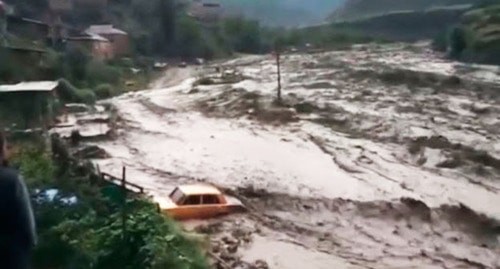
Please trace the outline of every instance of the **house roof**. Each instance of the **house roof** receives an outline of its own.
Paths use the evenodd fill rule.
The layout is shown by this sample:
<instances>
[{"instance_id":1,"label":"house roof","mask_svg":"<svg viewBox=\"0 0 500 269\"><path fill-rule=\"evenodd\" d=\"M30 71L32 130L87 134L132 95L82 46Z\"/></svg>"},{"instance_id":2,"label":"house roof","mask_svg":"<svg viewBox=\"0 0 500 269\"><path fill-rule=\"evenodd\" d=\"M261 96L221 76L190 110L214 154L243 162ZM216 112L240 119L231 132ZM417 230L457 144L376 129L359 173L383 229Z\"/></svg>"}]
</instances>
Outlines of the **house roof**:
<instances>
[{"instance_id":1,"label":"house roof","mask_svg":"<svg viewBox=\"0 0 500 269\"><path fill-rule=\"evenodd\" d=\"M0 93L17 92L49 92L54 90L59 84L59 82L55 81L32 81L28 82L21 82L17 84L4 85L0 85Z\"/></svg>"},{"instance_id":2,"label":"house roof","mask_svg":"<svg viewBox=\"0 0 500 269\"><path fill-rule=\"evenodd\" d=\"M36 24L42 26L49 27L49 25L41 21L33 19L23 17L15 15L7 15L7 17L8 21L13 22L18 22Z\"/></svg>"},{"instance_id":3,"label":"house roof","mask_svg":"<svg viewBox=\"0 0 500 269\"><path fill-rule=\"evenodd\" d=\"M102 34L113 35L129 35L124 31L113 27L113 25L92 25L84 31L86 32L85 33L89 34L104 35Z\"/></svg>"},{"instance_id":4,"label":"house roof","mask_svg":"<svg viewBox=\"0 0 500 269\"><path fill-rule=\"evenodd\" d=\"M109 40L104 37L101 36L96 34L87 34L82 36L72 37L68 38L68 40L81 41L93 41L106 42L110 42Z\"/></svg>"},{"instance_id":5,"label":"house roof","mask_svg":"<svg viewBox=\"0 0 500 269\"><path fill-rule=\"evenodd\" d=\"M202 195L219 195L222 193L218 189L214 187L209 185L198 184L196 185L184 185L177 187L186 195L197 195L195 194Z\"/></svg>"}]
</instances>

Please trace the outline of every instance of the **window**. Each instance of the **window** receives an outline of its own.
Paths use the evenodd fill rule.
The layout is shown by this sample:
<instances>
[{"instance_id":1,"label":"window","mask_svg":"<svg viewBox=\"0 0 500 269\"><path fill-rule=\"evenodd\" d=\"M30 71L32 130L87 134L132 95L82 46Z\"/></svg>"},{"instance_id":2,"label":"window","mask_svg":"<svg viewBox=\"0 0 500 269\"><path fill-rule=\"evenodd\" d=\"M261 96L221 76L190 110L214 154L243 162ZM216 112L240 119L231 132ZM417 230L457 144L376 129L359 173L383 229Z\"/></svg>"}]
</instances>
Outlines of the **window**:
<instances>
[{"instance_id":1,"label":"window","mask_svg":"<svg viewBox=\"0 0 500 269\"><path fill-rule=\"evenodd\" d=\"M188 196L186 200L185 198L184 205L200 205L201 203L201 196L197 195L191 195L193 196Z\"/></svg>"},{"instance_id":2,"label":"window","mask_svg":"<svg viewBox=\"0 0 500 269\"><path fill-rule=\"evenodd\" d=\"M184 194L177 188L170 194L170 198L173 199L171 200L177 204L179 203L184 196Z\"/></svg>"},{"instance_id":3,"label":"window","mask_svg":"<svg viewBox=\"0 0 500 269\"><path fill-rule=\"evenodd\" d=\"M204 195L203 198L203 204L219 204L220 202L217 196L215 195Z\"/></svg>"}]
</instances>

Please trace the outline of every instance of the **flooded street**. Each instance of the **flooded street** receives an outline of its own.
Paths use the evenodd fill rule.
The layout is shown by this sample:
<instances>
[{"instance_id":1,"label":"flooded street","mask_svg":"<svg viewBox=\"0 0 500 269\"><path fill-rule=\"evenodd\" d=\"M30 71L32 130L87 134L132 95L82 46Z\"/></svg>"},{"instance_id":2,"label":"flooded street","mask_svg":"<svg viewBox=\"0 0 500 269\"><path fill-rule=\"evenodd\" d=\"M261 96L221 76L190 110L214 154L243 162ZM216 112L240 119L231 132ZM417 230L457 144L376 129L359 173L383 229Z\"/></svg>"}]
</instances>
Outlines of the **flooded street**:
<instances>
[{"instance_id":1,"label":"flooded street","mask_svg":"<svg viewBox=\"0 0 500 269\"><path fill-rule=\"evenodd\" d=\"M214 184L237 196L251 209L248 214L231 216L201 224L212 239L213 252L234 268L268 268L248 265L263 262L271 268L287 269L304 268L500 268L500 84L500 71L498 67L461 64L442 59L432 53L425 44L360 45L350 50L308 54L282 55L283 105L275 105L276 85L275 59L271 56L248 56L223 62L218 67L236 73L237 79L227 79L213 66L177 69L155 83L153 89L126 94L110 100L117 113L116 139L93 142L106 151L110 158L95 160L101 171L120 176L122 165L127 167L127 179L144 187L153 198L166 196L176 186L183 183L206 182ZM237 245L234 251L223 250L229 245ZM208 79L209 83L198 83Z\"/></svg>"}]
</instances>

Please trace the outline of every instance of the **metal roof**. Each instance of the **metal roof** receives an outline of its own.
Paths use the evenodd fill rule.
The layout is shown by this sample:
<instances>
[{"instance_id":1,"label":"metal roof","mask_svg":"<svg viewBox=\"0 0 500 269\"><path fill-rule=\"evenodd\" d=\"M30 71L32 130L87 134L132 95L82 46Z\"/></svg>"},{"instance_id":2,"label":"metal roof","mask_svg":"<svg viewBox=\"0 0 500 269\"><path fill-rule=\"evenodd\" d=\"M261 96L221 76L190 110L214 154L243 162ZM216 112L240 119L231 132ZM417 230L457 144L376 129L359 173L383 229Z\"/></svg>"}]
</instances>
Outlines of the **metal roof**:
<instances>
[{"instance_id":1,"label":"metal roof","mask_svg":"<svg viewBox=\"0 0 500 269\"><path fill-rule=\"evenodd\" d=\"M219 195L222 193L218 189L212 186L208 185L203 185L199 184L201 185L183 185L178 187L184 194L189 195L197 195L195 194L204 195L204 194L211 195Z\"/></svg>"},{"instance_id":2,"label":"metal roof","mask_svg":"<svg viewBox=\"0 0 500 269\"><path fill-rule=\"evenodd\" d=\"M92 25L84 31L86 32L84 33L91 34L95 34L99 35L104 34L113 35L111 34L122 35L128 35L126 32L116 28L115 29L113 25Z\"/></svg>"},{"instance_id":3,"label":"metal roof","mask_svg":"<svg viewBox=\"0 0 500 269\"><path fill-rule=\"evenodd\" d=\"M0 93L13 92L48 92L52 91L58 86L59 82L55 81L34 81L30 82L22 82L17 84L5 85L0 85Z\"/></svg>"},{"instance_id":4,"label":"metal roof","mask_svg":"<svg viewBox=\"0 0 500 269\"><path fill-rule=\"evenodd\" d=\"M87 33L87 35L85 36L72 37L68 38L68 40L81 41L95 41L106 42L110 42L109 40L99 35L95 34Z\"/></svg>"}]
</instances>

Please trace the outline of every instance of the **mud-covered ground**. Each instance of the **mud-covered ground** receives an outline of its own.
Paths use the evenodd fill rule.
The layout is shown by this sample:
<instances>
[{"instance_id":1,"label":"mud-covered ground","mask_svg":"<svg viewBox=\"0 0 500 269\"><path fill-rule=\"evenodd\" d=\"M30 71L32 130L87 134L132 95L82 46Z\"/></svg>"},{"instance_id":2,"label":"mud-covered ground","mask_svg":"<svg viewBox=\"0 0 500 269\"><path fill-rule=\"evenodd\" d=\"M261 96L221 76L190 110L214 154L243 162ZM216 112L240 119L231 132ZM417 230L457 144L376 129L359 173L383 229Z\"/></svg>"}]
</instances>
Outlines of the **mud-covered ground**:
<instances>
[{"instance_id":1,"label":"mud-covered ground","mask_svg":"<svg viewBox=\"0 0 500 269\"><path fill-rule=\"evenodd\" d=\"M283 102L275 103L276 87L275 60L270 56L249 56L228 61L216 66L176 70L154 84L154 89L124 95L109 101L115 107L119 119L113 139L96 143L111 157L96 160L101 170L118 175L123 165L127 166L128 180L145 186L153 197L165 197L177 184L202 181L215 184L242 199L250 209L249 213L206 222L190 222L185 225L211 235L212 253L219 268L312 268L500 268L500 67L459 64L441 59L422 45L391 45L356 46L352 50L309 54L283 55Z\"/></svg>"}]
</instances>

